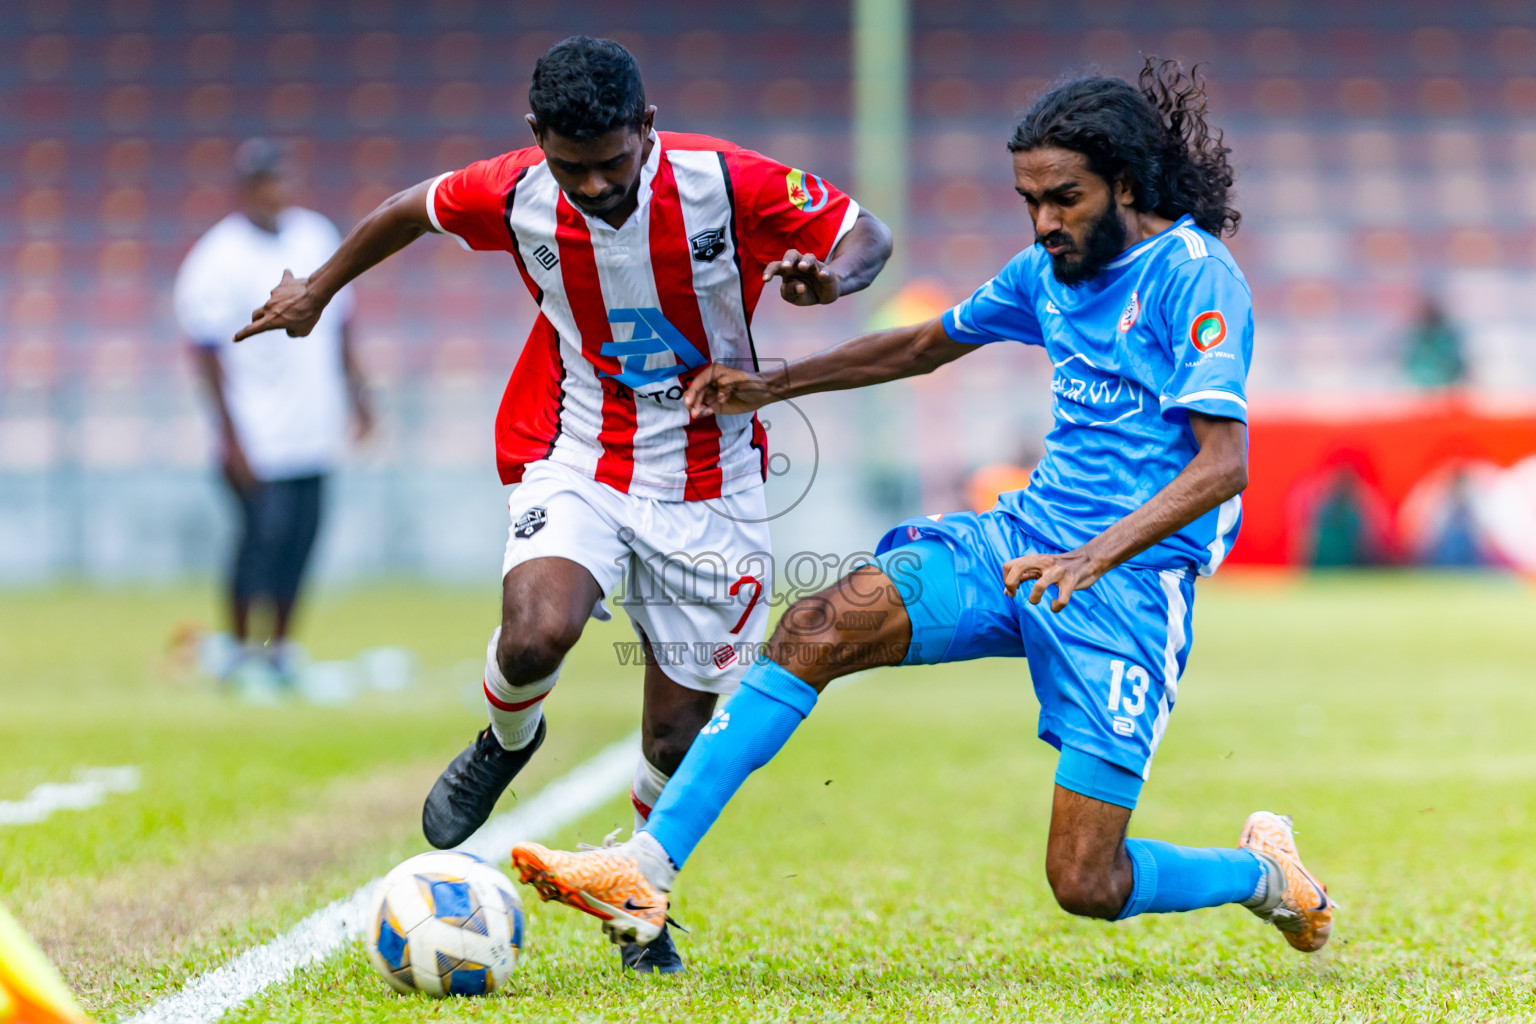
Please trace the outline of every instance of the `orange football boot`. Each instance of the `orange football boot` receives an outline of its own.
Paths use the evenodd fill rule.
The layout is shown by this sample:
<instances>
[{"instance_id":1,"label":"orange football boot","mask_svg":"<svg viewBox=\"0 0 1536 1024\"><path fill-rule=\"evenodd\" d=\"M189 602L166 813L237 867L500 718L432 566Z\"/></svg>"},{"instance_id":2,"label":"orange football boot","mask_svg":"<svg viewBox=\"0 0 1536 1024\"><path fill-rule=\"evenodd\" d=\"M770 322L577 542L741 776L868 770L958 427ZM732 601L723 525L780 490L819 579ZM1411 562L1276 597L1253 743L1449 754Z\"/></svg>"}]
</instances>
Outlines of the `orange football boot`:
<instances>
[{"instance_id":1,"label":"orange football boot","mask_svg":"<svg viewBox=\"0 0 1536 1024\"><path fill-rule=\"evenodd\" d=\"M657 938L667 921L668 897L649 883L636 860L610 848L589 849L578 852L554 851L536 843L526 842L514 845L510 858L522 881L536 889L543 901L556 901L600 919L612 942L645 945Z\"/></svg>"},{"instance_id":2,"label":"orange football boot","mask_svg":"<svg viewBox=\"0 0 1536 1024\"><path fill-rule=\"evenodd\" d=\"M1266 811L1259 811L1249 815L1237 845L1255 854L1265 863L1272 888L1261 906L1248 908L1263 920L1277 927L1294 948L1303 952L1315 952L1325 945L1330 935L1335 904L1328 896L1325 887L1303 865L1295 846L1292 818ZM1285 884L1279 893L1275 892L1277 877Z\"/></svg>"}]
</instances>

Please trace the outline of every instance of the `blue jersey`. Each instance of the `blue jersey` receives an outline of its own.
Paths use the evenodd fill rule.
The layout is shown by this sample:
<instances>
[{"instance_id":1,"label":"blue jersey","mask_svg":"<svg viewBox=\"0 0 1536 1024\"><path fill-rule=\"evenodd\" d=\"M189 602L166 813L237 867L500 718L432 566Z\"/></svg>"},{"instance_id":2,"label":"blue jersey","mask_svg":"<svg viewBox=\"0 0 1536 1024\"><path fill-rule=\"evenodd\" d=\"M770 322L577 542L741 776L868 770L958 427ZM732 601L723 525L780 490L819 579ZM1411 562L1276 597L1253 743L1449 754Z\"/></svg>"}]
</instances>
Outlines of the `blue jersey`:
<instances>
[{"instance_id":1,"label":"blue jersey","mask_svg":"<svg viewBox=\"0 0 1536 1024\"><path fill-rule=\"evenodd\" d=\"M1018 519L1026 533L1061 549L1076 549L1148 500L1184 469L1198 451L1187 417L1188 411L1246 421L1246 377L1252 354L1253 328L1250 287L1225 246L1186 216L1167 229L1124 252L1095 277L1073 288L1054 279L1049 256L1038 244L1019 253L993 279L943 316L943 327L954 341L977 344L1011 341L1044 346L1053 366L1054 424L1045 441L1046 453L1025 489L1002 495L997 508ZM1159 569L1196 567L1203 576L1215 571L1235 540L1241 519L1241 498L1235 497L1132 559L1128 565Z\"/></svg>"}]
</instances>

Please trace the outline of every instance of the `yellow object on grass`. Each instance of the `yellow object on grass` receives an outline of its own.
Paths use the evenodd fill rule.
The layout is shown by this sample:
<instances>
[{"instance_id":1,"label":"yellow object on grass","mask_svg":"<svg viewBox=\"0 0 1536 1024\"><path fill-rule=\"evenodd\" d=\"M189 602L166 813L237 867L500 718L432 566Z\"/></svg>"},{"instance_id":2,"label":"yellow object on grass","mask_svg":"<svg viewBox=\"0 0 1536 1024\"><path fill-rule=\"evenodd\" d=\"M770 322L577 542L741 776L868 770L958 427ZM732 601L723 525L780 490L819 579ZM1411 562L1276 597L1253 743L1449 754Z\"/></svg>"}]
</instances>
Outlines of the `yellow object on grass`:
<instances>
[{"instance_id":1,"label":"yellow object on grass","mask_svg":"<svg viewBox=\"0 0 1536 1024\"><path fill-rule=\"evenodd\" d=\"M0 1024L88 1024L88 1020L76 1004L70 992L52 965L17 923L0 906Z\"/></svg>"}]
</instances>

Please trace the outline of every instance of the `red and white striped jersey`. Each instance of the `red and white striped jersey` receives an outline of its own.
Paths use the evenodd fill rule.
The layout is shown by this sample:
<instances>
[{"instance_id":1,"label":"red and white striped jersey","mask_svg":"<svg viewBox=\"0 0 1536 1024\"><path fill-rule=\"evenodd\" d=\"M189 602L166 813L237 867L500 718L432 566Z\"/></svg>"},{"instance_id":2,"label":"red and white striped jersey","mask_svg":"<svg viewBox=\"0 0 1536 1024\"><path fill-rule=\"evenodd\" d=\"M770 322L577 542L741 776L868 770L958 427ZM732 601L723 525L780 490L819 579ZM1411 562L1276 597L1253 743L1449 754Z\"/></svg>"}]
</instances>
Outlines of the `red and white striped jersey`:
<instances>
[{"instance_id":1,"label":"red and white striped jersey","mask_svg":"<svg viewBox=\"0 0 1536 1024\"><path fill-rule=\"evenodd\" d=\"M498 465L504 482L517 482L528 463L548 458L629 494L664 500L696 500L729 495L765 480L766 436L755 415L717 416L691 422L680 398L695 372L711 361L756 367L750 324L765 267L791 247L826 260L858 215L857 204L825 181L719 139L659 131L640 176L638 208L619 229L583 214L562 193L537 147L514 151L437 178L427 204L433 225L473 249L509 251L541 311L503 396L496 426Z\"/></svg>"}]
</instances>

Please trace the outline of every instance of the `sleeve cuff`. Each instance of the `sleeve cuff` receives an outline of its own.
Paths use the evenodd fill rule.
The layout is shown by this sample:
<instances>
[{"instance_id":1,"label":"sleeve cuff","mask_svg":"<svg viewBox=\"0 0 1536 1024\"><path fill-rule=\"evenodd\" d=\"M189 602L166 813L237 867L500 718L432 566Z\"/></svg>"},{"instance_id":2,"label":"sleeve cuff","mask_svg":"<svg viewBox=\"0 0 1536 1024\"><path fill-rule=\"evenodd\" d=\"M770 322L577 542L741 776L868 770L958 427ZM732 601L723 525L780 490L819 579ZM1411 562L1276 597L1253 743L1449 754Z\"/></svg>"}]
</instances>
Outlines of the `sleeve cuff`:
<instances>
[{"instance_id":1,"label":"sleeve cuff","mask_svg":"<svg viewBox=\"0 0 1536 1024\"><path fill-rule=\"evenodd\" d=\"M430 187L426 200L427 211L431 225L436 232L448 235L456 239L462 248L466 250L472 250L472 248L464 238L444 228L439 218L436 206L438 190L443 181L455 172L446 172L434 179Z\"/></svg>"},{"instance_id":2,"label":"sleeve cuff","mask_svg":"<svg viewBox=\"0 0 1536 1024\"><path fill-rule=\"evenodd\" d=\"M827 251L826 260L830 260L837 247L843 239L851 230L861 211L859 204L850 197L844 217L834 238Z\"/></svg>"},{"instance_id":3,"label":"sleeve cuff","mask_svg":"<svg viewBox=\"0 0 1536 1024\"><path fill-rule=\"evenodd\" d=\"M1246 422L1247 418L1247 404L1245 398L1233 392L1219 389L1201 389L1176 398L1165 396L1160 403L1164 412L1172 408L1180 408L1222 417L1237 419Z\"/></svg>"},{"instance_id":4,"label":"sleeve cuff","mask_svg":"<svg viewBox=\"0 0 1536 1024\"><path fill-rule=\"evenodd\" d=\"M955 342L977 345L1009 340L1000 338L978 331L969 322L965 309L968 303L963 303L947 310L942 314L941 321L946 334Z\"/></svg>"}]
</instances>

